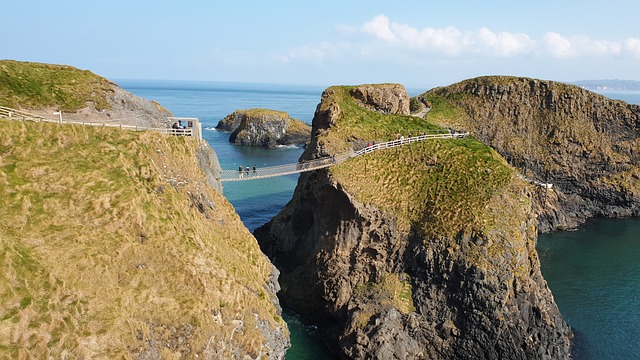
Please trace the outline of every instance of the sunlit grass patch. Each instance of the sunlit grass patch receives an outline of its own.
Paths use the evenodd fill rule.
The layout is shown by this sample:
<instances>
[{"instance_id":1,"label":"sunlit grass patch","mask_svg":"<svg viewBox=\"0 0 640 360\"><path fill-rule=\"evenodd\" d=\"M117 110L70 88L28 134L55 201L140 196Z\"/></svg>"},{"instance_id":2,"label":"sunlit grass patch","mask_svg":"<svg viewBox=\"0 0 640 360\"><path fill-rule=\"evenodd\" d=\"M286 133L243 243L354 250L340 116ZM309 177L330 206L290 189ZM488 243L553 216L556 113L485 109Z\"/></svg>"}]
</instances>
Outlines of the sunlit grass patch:
<instances>
[{"instance_id":1,"label":"sunlit grass patch","mask_svg":"<svg viewBox=\"0 0 640 360\"><path fill-rule=\"evenodd\" d=\"M255 357L264 335L256 326L256 316L275 327L284 325L263 292L271 267L251 235L224 197L209 187L194 158L198 143L191 138L167 136L150 132L130 132L114 129L0 120L0 230L0 357L47 356L57 357L64 352L79 357L121 358L148 348L149 344L173 341L172 328L177 328L192 353L201 353L212 337ZM193 203L193 194L209 199L216 206L205 216ZM239 321L243 324L243 336L234 333ZM187 348L177 346L169 352L174 356Z\"/></svg>"},{"instance_id":2,"label":"sunlit grass patch","mask_svg":"<svg viewBox=\"0 0 640 360\"><path fill-rule=\"evenodd\" d=\"M482 228L485 221L482 211L495 193L501 190L511 179L513 174L510 168L499 155L485 145L472 138L461 140L430 140L396 148L379 151L350 160L332 169L332 173L350 193L354 194L361 202L373 204L397 217L399 223L405 230L409 230L413 224L421 224L424 233L439 236L450 236L465 228Z\"/></svg>"},{"instance_id":3,"label":"sunlit grass patch","mask_svg":"<svg viewBox=\"0 0 640 360\"><path fill-rule=\"evenodd\" d=\"M108 80L94 74L87 70L82 70L68 66L6 60L0 60L0 105L16 108L24 107L29 108L58 107L61 111L74 112L86 106L88 102L92 102L98 110L111 108L106 98L106 94L113 91L114 84Z\"/></svg>"}]
</instances>

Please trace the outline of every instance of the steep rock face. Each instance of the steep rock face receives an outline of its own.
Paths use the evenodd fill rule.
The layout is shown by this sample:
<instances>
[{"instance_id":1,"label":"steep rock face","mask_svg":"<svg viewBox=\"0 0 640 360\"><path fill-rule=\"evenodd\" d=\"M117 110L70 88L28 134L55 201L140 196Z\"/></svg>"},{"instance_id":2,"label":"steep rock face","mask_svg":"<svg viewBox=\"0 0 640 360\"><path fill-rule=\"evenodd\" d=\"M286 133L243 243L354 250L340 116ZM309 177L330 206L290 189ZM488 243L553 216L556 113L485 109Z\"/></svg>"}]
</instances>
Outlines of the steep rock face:
<instances>
[{"instance_id":1,"label":"steep rock face","mask_svg":"<svg viewBox=\"0 0 640 360\"><path fill-rule=\"evenodd\" d=\"M208 143L202 142L199 146L195 155L198 165L203 171L207 180L207 184L220 193L223 193L223 188L221 180L221 174L222 170L217 155Z\"/></svg>"},{"instance_id":2,"label":"steep rock face","mask_svg":"<svg viewBox=\"0 0 640 360\"><path fill-rule=\"evenodd\" d=\"M289 117L288 113L279 111L260 109L251 109L247 110L238 110L221 120L215 128L226 131L232 131L229 141L237 145L264 146L262 147L272 148L278 145L287 145L300 144L309 140L310 136L311 126L301 121Z\"/></svg>"},{"instance_id":3,"label":"steep rock face","mask_svg":"<svg viewBox=\"0 0 640 360\"><path fill-rule=\"evenodd\" d=\"M399 84L385 84L384 86L374 85L360 85L349 92L358 102L362 106L370 110L380 112L384 114L391 114L410 115L410 99L403 86Z\"/></svg>"},{"instance_id":4,"label":"steep rock face","mask_svg":"<svg viewBox=\"0 0 640 360\"><path fill-rule=\"evenodd\" d=\"M484 77L465 81L446 87L433 89L424 95L436 102L436 107L441 105L459 110L456 120L438 117L437 110L429 114L430 118L444 124L469 130L477 138L493 147L527 177L553 185L552 189L539 191L536 203L539 215L541 231L573 228L589 217L613 217L636 216L640 214L640 107L617 101L572 85L526 78L504 77Z\"/></svg>"},{"instance_id":5,"label":"steep rock face","mask_svg":"<svg viewBox=\"0 0 640 360\"><path fill-rule=\"evenodd\" d=\"M364 359L484 358L553 359L569 357L571 332L563 320L541 275L535 246L536 236L530 189L507 169L493 153L469 139L459 145L441 142L418 144L352 160L332 169L302 174L292 200L274 219L254 232L261 247L281 272L281 299L299 313L319 323L328 345L343 358ZM347 115L338 97L339 89L331 88L324 93L313 120L314 136L303 157L310 158L330 153L324 140ZM469 191L482 193L479 203L465 204ZM441 179L422 183L402 180L413 173L422 178ZM465 162L477 152L466 149L478 146L484 154L480 161ZM426 165L424 159L435 154L438 160L436 165ZM465 171L471 179L465 183L456 175ZM468 193L461 197L456 194L462 190Z\"/></svg>"},{"instance_id":6,"label":"steep rock face","mask_svg":"<svg viewBox=\"0 0 640 360\"><path fill-rule=\"evenodd\" d=\"M111 106L107 109L97 109L93 102L87 102L85 107L74 112L63 112L63 118L67 120L95 122L103 122L154 128L167 128L172 125L172 121L168 118L174 116L171 112L162 106L157 102L140 97L125 90L114 83L111 89L106 94L106 100ZM47 117L51 117L51 109L45 111L34 109L35 114L39 113L43 116Z\"/></svg>"}]
</instances>

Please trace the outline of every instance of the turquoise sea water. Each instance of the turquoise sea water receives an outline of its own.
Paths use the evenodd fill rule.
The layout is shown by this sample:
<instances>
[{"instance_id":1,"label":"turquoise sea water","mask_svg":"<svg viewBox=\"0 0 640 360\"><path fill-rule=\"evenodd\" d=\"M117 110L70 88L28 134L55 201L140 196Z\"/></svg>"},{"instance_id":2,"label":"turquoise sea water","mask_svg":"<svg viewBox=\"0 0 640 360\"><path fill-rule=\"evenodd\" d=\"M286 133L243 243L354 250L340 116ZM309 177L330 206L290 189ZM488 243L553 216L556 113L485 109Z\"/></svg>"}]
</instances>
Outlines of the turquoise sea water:
<instances>
[{"instance_id":1,"label":"turquoise sea water","mask_svg":"<svg viewBox=\"0 0 640 360\"><path fill-rule=\"evenodd\" d=\"M572 232L558 232L541 236L538 243L538 251L542 266L542 272L566 321L573 329L576 335L574 355L574 359L640 359L640 217L630 219L602 219L590 222Z\"/></svg>"},{"instance_id":2,"label":"turquoise sea water","mask_svg":"<svg viewBox=\"0 0 640 360\"><path fill-rule=\"evenodd\" d=\"M573 357L578 360L623 359L640 359L640 218L628 219L593 219L574 231L556 232L540 236L537 247L540 258L542 272L567 323L573 328L575 335ZM602 91L603 95L635 104L640 104L640 91L619 92L613 91Z\"/></svg>"},{"instance_id":3,"label":"turquoise sea water","mask_svg":"<svg viewBox=\"0 0 640 360\"><path fill-rule=\"evenodd\" d=\"M593 221L574 232L558 232L541 236L538 245L543 273L564 317L576 331L576 359L640 359L640 219L622 219ZM262 166L295 162L302 152L302 148L281 148L273 150L234 146L228 143L228 134L212 130L219 120L237 109L262 108L286 111L293 117L310 123L324 87L234 83L125 80L115 80L119 85L137 95L157 101L179 117L198 117L205 127L204 138L217 152L222 168L235 170L239 165ZM297 175L244 182L225 183L224 194L234 207L247 227L252 231L272 218L290 200L297 181ZM291 331L292 348L287 352L287 359L306 360L333 358L315 336L316 328L286 308L283 315ZM603 95L640 105L640 92L607 92ZM414 95L427 89L408 90Z\"/></svg>"}]
</instances>

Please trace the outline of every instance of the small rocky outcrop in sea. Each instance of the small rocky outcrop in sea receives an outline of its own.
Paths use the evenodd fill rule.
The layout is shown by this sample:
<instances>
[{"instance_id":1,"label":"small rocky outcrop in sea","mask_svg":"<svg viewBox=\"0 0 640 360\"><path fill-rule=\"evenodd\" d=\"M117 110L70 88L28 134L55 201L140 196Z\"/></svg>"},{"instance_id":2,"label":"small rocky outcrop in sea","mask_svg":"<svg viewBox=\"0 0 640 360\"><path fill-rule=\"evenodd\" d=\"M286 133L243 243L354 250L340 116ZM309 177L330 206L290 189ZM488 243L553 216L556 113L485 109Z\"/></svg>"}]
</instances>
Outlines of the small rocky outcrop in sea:
<instances>
[{"instance_id":1,"label":"small rocky outcrop in sea","mask_svg":"<svg viewBox=\"0 0 640 360\"><path fill-rule=\"evenodd\" d=\"M640 106L612 99L576 86L550 81L519 77L491 76L466 80L446 87L435 88L422 95L429 99L439 99L437 107L430 113L431 120L439 120L441 124L467 130L480 140L494 148L528 178L553 185L550 189L540 187L535 199L540 231L574 228L590 217L620 217L640 215L640 112ZM456 119L448 119L437 115L445 107L458 113Z\"/></svg>"},{"instance_id":2,"label":"small rocky outcrop in sea","mask_svg":"<svg viewBox=\"0 0 640 360\"><path fill-rule=\"evenodd\" d=\"M316 322L329 347L346 359L417 359L434 358L479 359L557 359L570 357L572 332L564 321L542 276L535 246L537 234L535 214L532 204L532 190L494 150L472 138L461 140L431 140L354 158L332 168L301 174L293 198L274 219L254 232L260 246L280 271L281 300L296 311ZM369 85L358 87L331 87L324 92L313 119L313 137L302 158L309 159L327 155L339 155L363 141L393 136L397 131L420 133L431 126L423 119L400 115L402 107L370 103L375 94L386 93L397 99L409 98L401 86Z\"/></svg>"},{"instance_id":3,"label":"small rocky outcrop in sea","mask_svg":"<svg viewBox=\"0 0 640 360\"><path fill-rule=\"evenodd\" d=\"M292 145L301 144L309 141L311 134L311 126L299 120L291 118L287 112L264 109L250 109L246 110L237 110L220 121L215 129L232 132L228 140L237 145L261 146L268 148L273 148L279 145Z\"/></svg>"}]
</instances>

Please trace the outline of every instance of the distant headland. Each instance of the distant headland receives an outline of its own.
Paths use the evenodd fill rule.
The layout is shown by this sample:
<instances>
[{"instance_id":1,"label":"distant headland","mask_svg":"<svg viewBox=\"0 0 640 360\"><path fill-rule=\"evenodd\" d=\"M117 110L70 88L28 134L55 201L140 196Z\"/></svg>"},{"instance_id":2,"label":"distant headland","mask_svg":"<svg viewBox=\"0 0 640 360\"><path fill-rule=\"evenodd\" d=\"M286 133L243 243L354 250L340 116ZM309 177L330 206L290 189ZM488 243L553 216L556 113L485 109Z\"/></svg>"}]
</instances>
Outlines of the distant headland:
<instances>
[{"instance_id":1,"label":"distant headland","mask_svg":"<svg viewBox=\"0 0 640 360\"><path fill-rule=\"evenodd\" d=\"M583 80L570 83L585 89L597 91L600 90L640 90L640 81L628 80L609 79L607 80Z\"/></svg>"}]
</instances>

